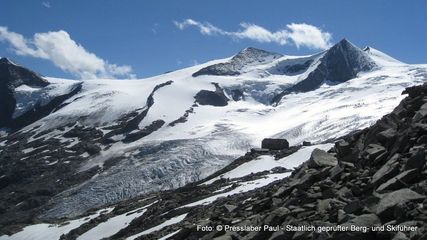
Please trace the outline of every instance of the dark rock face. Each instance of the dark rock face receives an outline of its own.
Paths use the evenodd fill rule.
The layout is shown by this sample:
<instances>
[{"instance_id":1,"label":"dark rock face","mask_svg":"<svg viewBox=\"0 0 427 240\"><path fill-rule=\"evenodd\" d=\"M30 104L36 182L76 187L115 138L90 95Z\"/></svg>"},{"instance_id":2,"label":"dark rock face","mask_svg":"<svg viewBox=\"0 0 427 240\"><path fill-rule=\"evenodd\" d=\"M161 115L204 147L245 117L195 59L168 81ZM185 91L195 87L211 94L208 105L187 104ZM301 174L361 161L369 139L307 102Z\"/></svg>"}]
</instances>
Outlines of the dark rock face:
<instances>
[{"instance_id":1,"label":"dark rock face","mask_svg":"<svg viewBox=\"0 0 427 240\"><path fill-rule=\"evenodd\" d=\"M38 87L45 87L50 83L37 74L23 67L16 65L6 58L1 58L0 61L0 127L6 127L10 124L13 113L15 109L16 101L14 97L14 89L20 85L25 84L29 86Z\"/></svg>"},{"instance_id":2,"label":"dark rock face","mask_svg":"<svg viewBox=\"0 0 427 240\"><path fill-rule=\"evenodd\" d=\"M137 140L149 135L150 134L155 131L156 131L162 127L165 123L163 120L158 120L154 121L149 125L138 131L127 134L125 138L122 141L122 142L127 143L129 143Z\"/></svg>"},{"instance_id":3,"label":"dark rock face","mask_svg":"<svg viewBox=\"0 0 427 240\"><path fill-rule=\"evenodd\" d=\"M195 107L199 106L197 104L193 104L193 106L186 110L184 114L182 116L175 120L169 123L168 126L172 126L172 127L176 125L176 124L183 123L187 121L187 119L191 113L194 113L194 107Z\"/></svg>"},{"instance_id":4,"label":"dark rock face","mask_svg":"<svg viewBox=\"0 0 427 240\"><path fill-rule=\"evenodd\" d=\"M304 62L299 64L300 63L294 64L286 65L283 67L279 67L277 70L278 73L285 75L295 75L303 72L308 69L313 62L312 58Z\"/></svg>"},{"instance_id":5,"label":"dark rock face","mask_svg":"<svg viewBox=\"0 0 427 240\"><path fill-rule=\"evenodd\" d=\"M356 77L358 72L364 71L368 71L375 67L375 65L370 58L366 55L364 51L355 46L351 43L345 39L344 39L327 51L323 59L322 59L328 72L326 76L325 76L328 80L342 82L350 79Z\"/></svg>"},{"instance_id":6,"label":"dark rock face","mask_svg":"<svg viewBox=\"0 0 427 240\"><path fill-rule=\"evenodd\" d=\"M23 67L15 64L6 58L0 58L0 78L2 84L6 83L8 85L15 88L23 84L36 87L44 87L50 84L39 75L34 72Z\"/></svg>"},{"instance_id":7,"label":"dark rock face","mask_svg":"<svg viewBox=\"0 0 427 240\"><path fill-rule=\"evenodd\" d=\"M201 105L208 105L222 107L220 106L225 106L228 104L228 100L229 100L225 95L223 90L217 83L213 83L216 89L215 91L203 90L199 91L194 97L195 98L195 102Z\"/></svg>"},{"instance_id":8,"label":"dark rock face","mask_svg":"<svg viewBox=\"0 0 427 240\"><path fill-rule=\"evenodd\" d=\"M282 56L281 54L273 53L258 49L249 47L243 50L233 57L229 62L216 64L203 68L193 74L192 76L195 77L203 75L231 76L240 75L240 70L246 65L253 63L261 63L269 61L276 59Z\"/></svg>"},{"instance_id":9,"label":"dark rock face","mask_svg":"<svg viewBox=\"0 0 427 240\"><path fill-rule=\"evenodd\" d=\"M280 139L266 138L262 140L262 144L261 148L273 150L281 150L289 148L289 142L285 139Z\"/></svg>"},{"instance_id":10,"label":"dark rock face","mask_svg":"<svg viewBox=\"0 0 427 240\"><path fill-rule=\"evenodd\" d=\"M321 61L317 68L310 73L307 78L273 98L272 103L278 103L284 95L294 92L307 92L317 88L327 81L335 83L341 83L356 77L359 72L368 71L376 67L376 65L366 53L345 39L343 39L327 51L320 61Z\"/></svg>"}]
</instances>

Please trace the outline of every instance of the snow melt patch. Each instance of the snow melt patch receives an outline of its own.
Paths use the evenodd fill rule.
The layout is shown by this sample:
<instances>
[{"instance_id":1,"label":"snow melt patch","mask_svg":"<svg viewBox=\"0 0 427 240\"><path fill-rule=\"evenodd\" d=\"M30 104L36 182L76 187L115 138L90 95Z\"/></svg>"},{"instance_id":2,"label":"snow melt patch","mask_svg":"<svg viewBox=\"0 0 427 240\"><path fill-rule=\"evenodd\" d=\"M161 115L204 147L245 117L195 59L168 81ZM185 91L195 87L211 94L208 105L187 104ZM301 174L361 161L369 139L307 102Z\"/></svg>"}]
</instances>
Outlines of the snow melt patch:
<instances>
[{"instance_id":1,"label":"snow melt patch","mask_svg":"<svg viewBox=\"0 0 427 240\"><path fill-rule=\"evenodd\" d=\"M179 207L180 208L188 207L192 207L200 205L206 205L210 204L219 198L224 197L230 196L236 194L242 193L254 190L265 186L273 182L284 178L289 176L292 173L286 172L288 173L270 174L266 175L259 179L254 180L245 182L241 182L239 186L232 190L227 192L215 195L209 197L189 204Z\"/></svg>"},{"instance_id":2,"label":"snow melt patch","mask_svg":"<svg viewBox=\"0 0 427 240\"><path fill-rule=\"evenodd\" d=\"M168 234L158 240L166 240L170 238L179 232L181 229L179 229L175 231L169 234Z\"/></svg>"},{"instance_id":3,"label":"snow melt patch","mask_svg":"<svg viewBox=\"0 0 427 240\"><path fill-rule=\"evenodd\" d=\"M108 219L106 222L103 222L96 226L77 238L77 240L92 240L101 239L109 237L113 235L122 229L128 226L132 220L141 216L146 212L148 207L156 203L156 201L148 205L142 207Z\"/></svg>"},{"instance_id":4,"label":"snow melt patch","mask_svg":"<svg viewBox=\"0 0 427 240\"><path fill-rule=\"evenodd\" d=\"M233 169L221 175L203 183L203 185L210 184L222 178L232 179L236 178L240 178L251 174L271 170L276 167L281 167L292 170L300 165L309 159L313 150L316 148L323 150L329 150L334 144L320 144L311 146L303 147L296 152L286 157L276 160L270 155L262 155L255 159L248 162L244 163Z\"/></svg>"},{"instance_id":5,"label":"snow melt patch","mask_svg":"<svg viewBox=\"0 0 427 240\"><path fill-rule=\"evenodd\" d=\"M123 228L127 227L132 220L142 215L146 212L146 209L139 211L138 213L138 210L131 214L126 213L109 219L107 221L100 224L94 228L90 229L90 230L79 237L78 236L77 240L89 240L102 239L113 235L117 232Z\"/></svg>"},{"instance_id":6,"label":"snow melt patch","mask_svg":"<svg viewBox=\"0 0 427 240\"><path fill-rule=\"evenodd\" d=\"M111 212L115 208L108 208L106 209L102 209L97 211L96 213L89 216L70 221L66 224L49 224L45 223L37 224L25 227L23 230L17 233L10 236L4 235L0 236L0 240L58 240L62 234L66 234L72 230L78 228L83 224L99 216L102 212L107 211L107 213Z\"/></svg>"},{"instance_id":7,"label":"snow melt patch","mask_svg":"<svg viewBox=\"0 0 427 240\"><path fill-rule=\"evenodd\" d=\"M142 232L127 238L127 240L133 240L141 236L149 234L153 232L158 231L164 228L165 227L181 222L187 215L187 213L172 218L156 226L146 230Z\"/></svg>"},{"instance_id":8,"label":"snow melt patch","mask_svg":"<svg viewBox=\"0 0 427 240\"><path fill-rule=\"evenodd\" d=\"M329 143L325 144L322 144L304 147L303 147L296 152L286 157L279 159L278 161L282 167L289 169L293 169L299 166L310 158L312 151L317 148L326 151L333 147L333 144Z\"/></svg>"}]
</instances>

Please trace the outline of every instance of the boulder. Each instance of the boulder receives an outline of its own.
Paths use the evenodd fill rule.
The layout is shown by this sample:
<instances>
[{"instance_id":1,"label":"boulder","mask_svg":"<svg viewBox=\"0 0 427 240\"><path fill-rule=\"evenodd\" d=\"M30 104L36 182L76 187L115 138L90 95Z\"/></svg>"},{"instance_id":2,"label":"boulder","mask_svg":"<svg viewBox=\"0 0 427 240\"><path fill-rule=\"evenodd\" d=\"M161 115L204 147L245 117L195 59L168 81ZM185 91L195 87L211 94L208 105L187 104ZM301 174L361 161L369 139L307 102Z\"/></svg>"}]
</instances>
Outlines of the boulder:
<instances>
[{"instance_id":1,"label":"boulder","mask_svg":"<svg viewBox=\"0 0 427 240\"><path fill-rule=\"evenodd\" d=\"M377 137L379 141L383 144L389 143L389 142L393 141L396 137L396 132L395 130L390 128L390 129L385 130L377 134Z\"/></svg>"},{"instance_id":2,"label":"boulder","mask_svg":"<svg viewBox=\"0 0 427 240\"><path fill-rule=\"evenodd\" d=\"M427 116L427 103L424 103L420 108L415 114L413 118L411 119L415 122L418 122L419 121Z\"/></svg>"},{"instance_id":3,"label":"boulder","mask_svg":"<svg viewBox=\"0 0 427 240\"><path fill-rule=\"evenodd\" d=\"M409 239L405 234L401 232L397 232L392 239L393 240L409 240Z\"/></svg>"},{"instance_id":4,"label":"boulder","mask_svg":"<svg viewBox=\"0 0 427 240\"><path fill-rule=\"evenodd\" d=\"M377 226L381 224L381 222L378 216L374 214L362 214L364 215L357 216L343 224L342 225L342 226L350 228L351 226L356 227L367 227L369 228L373 226ZM375 235L374 233L369 231L369 230L365 232L360 230L361 231L342 231L334 232L333 235L332 239L336 240L340 240L344 239L349 240L372 239L376 239Z\"/></svg>"},{"instance_id":5,"label":"boulder","mask_svg":"<svg viewBox=\"0 0 427 240\"><path fill-rule=\"evenodd\" d=\"M270 138L266 138L262 140L262 142L261 147L264 148L272 150L279 150L288 149L289 147L289 142L285 139L278 139Z\"/></svg>"},{"instance_id":6,"label":"boulder","mask_svg":"<svg viewBox=\"0 0 427 240\"><path fill-rule=\"evenodd\" d=\"M325 167L330 166L336 166L338 163L337 158L330 154L320 149L316 149L318 148L314 149L312 153L308 164L309 164L310 167L317 168Z\"/></svg>"},{"instance_id":7,"label":"boulder","mask_svg":"<svg viewBox=\"0 0 427 240\"><path fill-rule=\"evenodd\" d=\"M344 170L343 168L342 168L338 165L334 166L330 171L330 176L332 180L333 180L339 177L340 175Z\"/></svg>"},{"instance_id":8,"label":"boulder","mask_svg":"<svg viewBox=\"0 0 427 240\"><path fill-rule=\"evenodd\" d=\"M358 213L362 211L364 206L363 205L361 201L357 200L349 203L345 206L344 206L343 210L347 213L349 214Z\"/></svg>"},{"instance_id":9,"label":"boulder","mask_svg":"<svg viewBox=\"0 0 427 240\"><path fill-rule=\"evenodd\" d=\"M336 142L335 143L335 149L339 157L340 156L344 156L348 155L351 151L351 148L348 142L342 139L341 139Z\"/></svg>"},{"instance_id":10,"label":"boulder","mask_svg":"<svg viewBox=\"0 0 427 240\"><path fill-rule=\"evenodd\" d=\"M379 218L376 214L362 214L364 215L357 216L346 223L342 225L352 225L361 227L364 226L369 227L382 224L381 223L381 221Z\"/></svg>"},{"instance_id":11,"label":"boulder","mask_svg":"<svg viewBox=\"0 0 427 240\"><path fill-rule=\"evenodd\" d=\"M387 191L394 190L401 188L408 184L412 183L418 176L418 170L416 169L411 169L413 170L408 170L403 172L396 176L390 179L386 182L382 184L378 187L376 191L380 193L383 193Z\"/></svg>"},{"instance_id":12,"label":"boulder","mask_svg":"<svg viewBox=\"0 0 427 240\"><path fill-rule=\"evenodd\" d=\"M290 188L286 186L281 186L273 195L273 197L280 197L284 195L286 193L290 192Z\"/></svg>"},{"instance_id":13,"label":"boulder","mask_svg":"<svg viewBox=\"0 0 427 240\"><path fill-rule=\"evenodd\" d=\"M399 163L400 155L396 154L391 158L374 174L371 181L372 184L377 185L382 183L386 181L391 177L395 175L399 172Z\"/></svg>"},{"instance_id":14,"label":"boulder","mask_svg":"<svg viewBox=\"0 0 427 240\"><path fill-rule=\"evenodd\" d=\"M386 150L383 146L376 144L369 144L366 149L364 153L363 154L366 159L373 160L385 152L386 152Z\"/></svg>"},{"instance_id":15,"label":"boulder","mask_svg":"<svg viewBox=\"0 0 427 240\"><path fill-rule=\"evenodd\" d=\"M85 148L85 149L90 155L94 155L99 153L101 151L101 147L99 147L99 146L92 143L87 143L84 148Z\"/></svg>"},{"instance_id":16,"label":"boulder","mask_svg":"<svg viewBox=\"0 0 427 240\"><path fill-rule=\"evenodd\" d=\"M224 207L228 212L233 212L237 207L237 206L230 204L225 204Z\"/></svg>"},{"instance_id":17,"label":"boulder","mask_svg":"<svg viewBox=\"0 0 427 240\"><path fill-rule=\"evenodd\" d=\"M426 162L425 157L425 153L423 148L419 148L421 149L417 149L413 155L408 159L405 165L405 170L413 169L417 169L422 170L422 169Z\"/></svg>"},{"instance_id":18,"label":"boulder","mask_svg":"<svg viewBox=\"0 0 427 240\"><path fill-rule=\"evenodd\" d=\"M405 188L383 195L377 206L376 213L376 214L382 218L380 219L389 219L393 214L394 208L397 204L402 203L403 203L415 200L422 200L426 198L426 196L422 195L407 188Z\"/></svg>"}]
</instances>

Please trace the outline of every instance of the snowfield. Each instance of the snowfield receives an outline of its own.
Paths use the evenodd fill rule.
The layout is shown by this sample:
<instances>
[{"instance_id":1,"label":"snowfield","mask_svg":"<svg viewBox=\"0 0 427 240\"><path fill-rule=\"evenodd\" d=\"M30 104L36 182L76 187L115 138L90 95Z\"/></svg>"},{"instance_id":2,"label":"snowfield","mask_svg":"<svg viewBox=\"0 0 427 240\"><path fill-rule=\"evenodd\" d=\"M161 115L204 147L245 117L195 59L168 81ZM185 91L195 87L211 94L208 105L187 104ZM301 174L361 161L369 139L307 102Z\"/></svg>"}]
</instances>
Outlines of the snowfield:
<instances>
[{"instance_id":1,"label":"snowfield","mask_svg":"<svg viewBox=\"0 0 427 240\"><path fill-rule=\"evenodd\" d=\"M109 208L105 209L102 209L91 215L60 224L49 224L45 223L37 224L26 227L21 231L13 235L9 236L6 235L0 236L0 240L52 240L59 239L61 235L66 234L72 230L77 228L83 224L88 222L91 220L101 215L99 214L105 214L111 212L114 208Z\"/></svg>"}]
</instances>

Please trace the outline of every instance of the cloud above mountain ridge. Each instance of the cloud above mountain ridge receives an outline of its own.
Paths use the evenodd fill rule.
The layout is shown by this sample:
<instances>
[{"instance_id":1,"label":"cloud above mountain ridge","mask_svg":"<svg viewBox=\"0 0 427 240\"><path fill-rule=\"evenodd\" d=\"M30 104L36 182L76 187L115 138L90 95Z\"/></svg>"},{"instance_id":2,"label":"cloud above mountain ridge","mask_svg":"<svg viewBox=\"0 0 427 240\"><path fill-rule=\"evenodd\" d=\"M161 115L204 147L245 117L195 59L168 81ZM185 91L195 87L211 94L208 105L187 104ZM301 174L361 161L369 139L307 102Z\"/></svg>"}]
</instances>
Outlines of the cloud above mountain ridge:
<instances>
[{"instance_id":1,"label":"cloud above mountain ridge","mask_svg":"<svg viewBox=\"0 0 427 240\"><path fill-rule=\"evenodd\" d=\"M127 65L121 65L112 64L105 60L88 51L81 45L72 39L68 33L63 30L55 31L51 31L43 33L35 33L33 38L26 38L22 35L15 32L9 31L7 27L0 26L0 41L8 42L11 46L12 51L16 54L22 56L28 56L48 60L58 67L62 70L82 79L111 78L119 77L130 78L135 77L132 71L132 67Z\"/></svg>"},{"instance_id":2,"label":"cloud above mountain ridge","mask_svg":"<svg viewBox=\"0 0 427 240\"><path fill-rule=\"evenodd\" d=\"M280 45L285 45L294 44L297 48L304 47L315 49L326 49L331 46L332 34L328 32L326 32L315 26L304 23L295 23L287 24L285 28L275 31L271 31L261 26L254 24L245 22L240 24L241 29L234 31L227 31L215 26L208 22L201 22L191 19L186 19L182 21L174 21L175 26L181 30L191 27L197 28L201 34L209 36L221 35L230 37L236 40L243 39L247 39L263 43L276 43Z\"/></svg>"}]
</instances>

